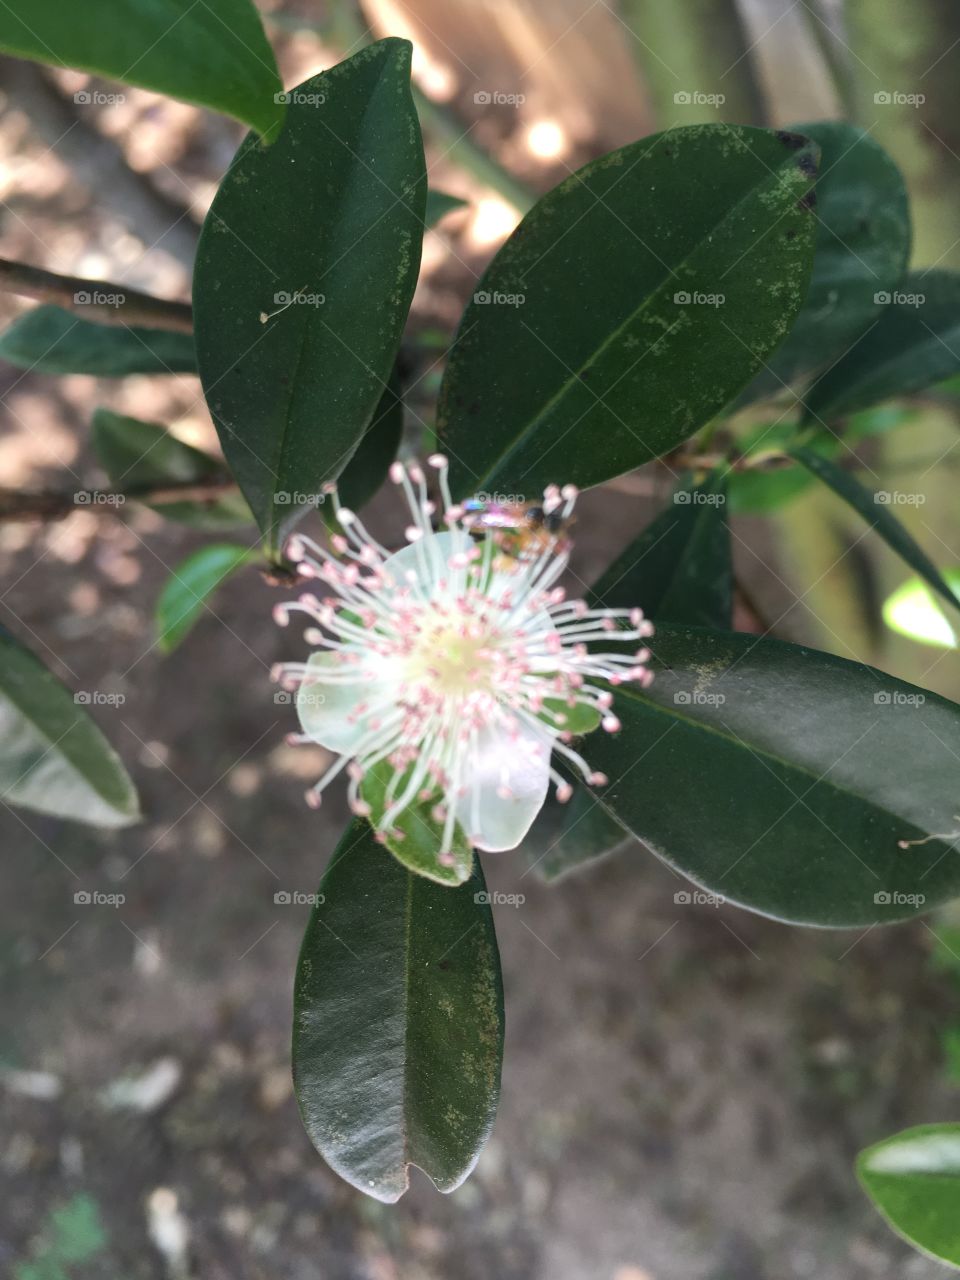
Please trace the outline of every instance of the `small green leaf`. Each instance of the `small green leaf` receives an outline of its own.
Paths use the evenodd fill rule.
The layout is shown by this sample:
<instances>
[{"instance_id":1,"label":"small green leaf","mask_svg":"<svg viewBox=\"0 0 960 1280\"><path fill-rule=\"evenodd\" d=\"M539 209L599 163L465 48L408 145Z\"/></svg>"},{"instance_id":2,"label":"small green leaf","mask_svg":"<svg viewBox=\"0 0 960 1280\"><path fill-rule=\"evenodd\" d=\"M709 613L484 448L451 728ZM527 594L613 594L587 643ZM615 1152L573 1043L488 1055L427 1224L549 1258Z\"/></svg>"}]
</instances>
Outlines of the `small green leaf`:
<instances>
[{"instance_id":1,"label":"small green leaf","mask_svg":"<svg viewBox=\"0 0 960 1280\"><path fill-rule=\"evenodd\" d=\"M449 862L442 862L439 858L443 827L432 815L431 810L438 803L439 795L428 801L414 801L401 812L392 825L395 830L385 836L385 847L408 869L440 884L460 885L471 877L474 860L473 851L459 826L455 827L453 847ZM366 772L361 785L361 796L371 807L371 823L378 825L387 808L386 796L396 772L385 760ZM391 792L391 800L403 794L413 769L407 769Z\"/></svg>"},{"instance_id":2,"label":"small green leaf","mask_svg":"<svg viewBox=\"0 0 960 1280\"><path fill-rule=\"evenodd\" d=\"M817 233L809 291L789 335L740 398L741 404L778 394L788 385L839 357L877 317L875 294L895 291L907 266L911 237L907 192L901 173L888 153L861 128L841 120L794 124L791 129L814 140L821 148L821 175L817 181Z\"/></svg>"},{"instance_id":3,"label":"small green leaf","mask_svg":"<svg viewBox=\"0 0 960 1280\"><path fill-rule=\"evenodd\" d=\"M859 481L827 458L801 447L791 449L791 454L857 512L886 543L898 555L947 601L955 607L960 607L957 598L934 564L921 549L904 526L892 514L891 502L894 495L887 491L874 492L861 485Z\"/></svg>"},{"instance_id":4,"label":"small green leaf","mask_svg":"<svg viewBox=\"0 0 960 1280\"><path fill-rule=\"evenodd\" d=\"M51 304L44 304L22 314L0 336L0 359L33 372L58 375L80 373L103 377L122 377L134 373L157 374L196 373L196 361L193 340L190 335L172 331L105 325L80 318L74 313Z\"/></svg>"},{"instance_id":5,"label":"small green leaf","mask_svg":"<svg viewBox=\"0 0 960 1280\"><path fill-rule=\"evenodd\" d=\"M135 789L118 756L83 707L92 704L97 696L92 690L72 694L27 650L5 631L0 630L0 801L60 817L104 827L122 827L137 821L140 816Z\"/></svg>"},{"instance_id":6,"label":"small green leaf","mask_svg":"<svg viewBox=\"0 0 960 1280\"><path fill-rule=\"evenodd\" d=\"M468 207L468 201L441 191L430 188L427 193L425 217L425 224L429 228L434 226L449 213L459 209Z\"/></svg>"},{"instance_id":7,"label":"small green leaf","mask_svg":"<svg viewBox=\"0 0 960 1280\"><path fill-rule=\"evenodd\" d=\"M65 5L58 0L6 0L0 7L0 47L18 56L60 67L74 67L213 109L238 118L264 133L282 119L281 86L274 57L255 7L249 0L149 0L84 0L84 4ZM81 106L90 98L76 97Z\"/></svg>"},{"instance_id":8,"label":"small green leaf","mask_svg":"<svg viewBox=\"0 0 960 1280\"><path fill-rule=\"evenodd\" d=\"M808 419L829 420L888 398L918 393L960 371L960 275L934 270L908 273L894 292L876 305L876 324L806 392L804 398Z\"/></svg>"},{"instance_id":9,"label":"small green leaf","mask_svg":"<svg viewBox=\"0 0 960 1280\"><path fill-rule=\"evenodd\" d=\"M215 458L179 440L163 426L118 414L101 408L94 413L92 424L92 443L98 459L116 488L135 496L137 492L166 486L207 482L228 478L224 468ZM209 501L171 501L151 504L154 509L168 518L199 527L218 527L248 524L252 521L251 513L239 493L226 493Z\"/></svg>"},{"instance_id":10,"label":"small green leaf","mask_svg":"<svg viewBox=\"0 0 960 1280\"><path fill-rule=\"evenodd\" d=\"M399 376L394 370L377 406L372 420L353 455L338 479L338 491L342 504L352 510L359 511L381 487L397 454L402 436L404 415Z\"/></svg>"},{"instance_id":11,"label":"small green leaf","mask_svg":"<svg viewBox=\"0 0 960 1280\"><path fill-rule=\"evenodd\" d=\"M259 558L259 553L254 549L234 544L220 543L207 545L192 553L173 570L158 599L155 620L158 646L163 653L171 653L182 641L207 608L206 602L226 578L244 565Z\"/></svg>"},{"instance_id":12,"label":"small green leaf","mask_svg":"<svg viewBox=\"0 0 960 1280\"><path fill-rule=\"evenodd\" d=\"M725 513L726 481L716 473L701 485L684 484L675 491L671 504L628 546L590 591L589 600L596 607L641 607L649 617L684 624L730 628L733 604L733 581L730 536Z\"/></svg>"},{"instance_id":13,"label":"small green leaf","mask_svg":"<svg viewBox=\"0 0 960 1280\"><path fill-rule=\"evenodd\" d=\"M456 888L444 887L406 870L375 842L369 825L355 820L334 853L303 940L295 985L293 1055L295 1089L306 1131L330 1166L356 1188L388 1204L397 1201L408 1186L408 1165L419 1166L442 1192L454 1191L470 1173L491 1130L498 1102L504 1029L503 998L498 952L489 900L479 862L470 881Z\"/></svg>"},{"instance_id":14,"label":"small green leaf","mask_svg":"<svg viewBox=\"0 0 960 1280\"><path fill-rule=\"evenodd\" d=\"M818 152L816 144L797 136L738 126L706 125L670 130L631 144L587 165L537 202L494 258L464 315L447 364L438 409L439 442L450 455L454 495L497 490L537 497L547 482L595 485L675 448L728 404L782 341L802 303L812 262L815 222L810 206Z\"/></svg>"},{"instance_id":15,"label":"small green leaf","mask_svg":"<svg viewBox=\"0 0 960 1280\"><path fill-rule=\"evenodd\" d=\"M422 141L409 83L411 47L408 41L387 38L299 86L289 106L286 125L278 140L266 149L251 135L242 145L213 202L201 235L194 280L196 340L201 379L226 457L266 537L271 554L276 554L285 528L312 506L323 485L344 470L374 415L393 366L418 273L426 186Z\"/></svg>"},{"instance_id":16,"label":"small green leaf","mask_svg":"<svg viewBox=\"0 0 960 1280\"><path fill-rule=\"evenodd\" d=\"M960 1269L960 1123L917 1125L861 1151L857 1161L857 1174L865 1191L892 1228L912 1245L930 1256Z\"/></svg>"},{"instance_id":17,"label":"small green leaf","mask_svg":"<svg viewBox=\"0 0 960 1280\"><path fill-rule=\"evenodd\" d=\"M660 624L652 639L654 683L644 692L625 684L615 691L614 710L623 725L618 735L597 734L584 741L583 752L593 768L608 774L610 785L595 788L595 796L610 813L671 866L711 892L763 914L798 923L849 928L909 918L960 895L960 859L955 814L960 811L960 706L869 667L769 638Z\"/></svg>"},{"instance_id":18,"label":"small green leaf","mask_svg":"<svg viewBox=\"0 0 960 1280\"><path fill-rule=\"evenodd\" d=\"M925 583L919 577L909 579L887 597L882 608L883 621L894 631L918 642L946 649L957 649L957 633ZM960 568L945 569L941 575L960 601Z\"/></svg>"}]
</instances>

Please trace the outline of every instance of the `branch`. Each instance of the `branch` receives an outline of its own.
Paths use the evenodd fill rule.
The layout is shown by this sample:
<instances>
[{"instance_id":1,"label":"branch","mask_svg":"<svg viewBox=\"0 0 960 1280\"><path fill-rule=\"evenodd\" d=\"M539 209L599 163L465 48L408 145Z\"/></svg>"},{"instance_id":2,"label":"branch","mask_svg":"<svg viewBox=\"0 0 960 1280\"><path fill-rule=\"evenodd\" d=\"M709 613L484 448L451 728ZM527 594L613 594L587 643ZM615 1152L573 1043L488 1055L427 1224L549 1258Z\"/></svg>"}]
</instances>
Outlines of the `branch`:
<instances>
[{"instance_id":1,"label":"branch","mask_svg":"<svg viewBox=\"0 0 960 1280\"><path fill-rule=\"evenodd\" d=\"M33 520L61 520L78 509L96 513L117 515L128 500L158 506L182 502L211 503L238 491L238 485L225 475L202 482L186 482L182 484L132 489L124 492L94 489L82 489L71 492L55 491L22 492L17 490L0 489L0 523Z\"/></svg>"},{"instance_id":2,"label":"branch","mask_svg":"<svg viewBox=\"0 0 960 1280\"><path fill-rule=\"evenodd\" d=\"M162 300L116 283L61 275L22 263L0 258L0 291L53 303L95 322L110 325L130 325L173 330L189 334L193 332L192 310L189 304Z\"/></svg>"}]
</instances>

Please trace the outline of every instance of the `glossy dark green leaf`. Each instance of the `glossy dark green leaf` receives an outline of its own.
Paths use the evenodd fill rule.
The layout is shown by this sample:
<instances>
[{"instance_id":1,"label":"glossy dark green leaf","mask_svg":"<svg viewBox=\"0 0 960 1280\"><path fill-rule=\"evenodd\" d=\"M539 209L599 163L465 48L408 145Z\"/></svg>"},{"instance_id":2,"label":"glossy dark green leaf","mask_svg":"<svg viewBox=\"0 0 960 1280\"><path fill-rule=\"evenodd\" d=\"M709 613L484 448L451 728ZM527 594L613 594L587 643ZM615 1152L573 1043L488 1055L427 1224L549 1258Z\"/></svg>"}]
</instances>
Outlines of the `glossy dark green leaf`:
<instances>
[{"instance_id":1,"label":"glossy dark green leaf","mask_svg":"<svg viewBox=\"0 0 960 1280\"><path fill-rule=\"evenodd\" d=\"M816 225L809 205L818 149L798 136L726 125L702 125L659 133L591 162L539 201L496 255L467 308L448 361L438 411L440 442L450 456L455 492L461 496L484 489L537 496L547 482L601 483L675 447L721 410L754 375L788 331L806 292Z\"/></svg>"},{"instance_id":2,"label":"glossy dark green leaf","mask_svg":"<svg viewBox=\"0 0 960 1280\"><path fill-rule=\"evenodd\" d=\"M895 291L907 266L911 237L907 192L901 173L888 153L858 126L842 121L821 121L791 126L796 132L812 138L821 148L820 175L817 180L817 228L813 267L808 293L789 335L740 398L742 404L779 393L786 386L844 354L851 342L877 318L875 294Z\"/></svg>"},{"instance_id":3,"label":"glossy dark green leaf","mask_svg":"<svg viewBox=\"0 0 960 1280\"><path fill-rule=\"evenodd\" d=\"M404 867L437 883L448 885L460 885L471 877L474 863L474 853L459 827L455 828L454 841L449 860L441 861L439 854L444 826L434 818L431 811L436 801L423 802L416 799L399 814L389 833L385 835L385 846ZM382 827L381 820L387 808L386 796L395 772L385 760L368 770L361 785L362 798L371 808L370 818L374 825ZM411 772L407 770L392 794L393 798L402 794Z\"/></svg>"},{"instance_id":4,"label":"glossy dark green leaf","mask_svg":"<svg viewBox=\"0 0 960 1280\"><path fill-rule=\"evenodd\" d=\"M5 631L0 630L0 803L21 806L47 814L104 827L122 827L137 821L140 816L135 788L117 755L84 708L99 703L116 710L119 704L115 696L90 689L71 694L34 655Z\"/></svg>"},{"instance_id":5,"label":"glossy dark green leaf","mask_svg":"<svg viewBox=\"0 0 960 1280\"><path fill-rule=\"evenodd\" d=\"M6 0L0 7L0 47L19 56L61 67L74 67L214 109L235 117L264 133L282 118L283 107L277 100L281 87L274 57L255 7L249 0L149 0L83 0L83 4L64 4L57 0ZM92 95L75 97L80 106L95 100Z\"/></svg>"},{"instance_id":6,"label":"glossy dark green leaf","mask_svg":"<svg viewBox=\"0 0 960 1280\"><path fill-rule=\"evenodd\" d=\"M575 790L569 802L562 804L557 801L552 792L518 851L542 880L550 882L634 843L633 835L619 824L576 779L570 778Z\"/></svg>"},{"instance_id":7,"label":"glossy dark green leaf","mask_svg":"<svg viewBox=\"0 0 960 1280\"><path fill-rule=\"evenodd\" d=\"M403 431L404 414L399 376L394 372L382 395L373 417L352 457L338 479L338 489L341 503L356 512L371 499L385 481L391 464L396 458Z\"/></svg>"},{"instance_id":8,"label":"glossy dark green leaf","mask_svg":"<svg viewBox=\"0 0 960 1280\"><path fill-rule=\"evenodd\" d=\"M857 1173L862 1185L874 1204L894 1230L922 1252L960 1269L960 1123L917 1125L861 1151L857 1161Z\"/></svg>"},{"instance_id":9,"label":"glossy dark green leaf","mask_svg":"<svg viewBox=\"0 0 960 1280\"><path fill-rule=\"evenodd\" d=\"M77 314L51 304L44 304L23 313L0 336L0 359L33 372L59 375L81 373L104 377L120 377L136 373L159 374L197 372L193 340L190 335L172 331L100 324L80 318Z\"/></svg>"},{"instance_id":10,"label":"glossy dark green leaf","mask_svg":"<svg viewBox=\"0 0 960 1280\"><path fill-rule=\"evenodd\" d=\"M960 736L960 706L858 663L767 638L660 624L652 640L654 681L645 693L624 685L615 692L615 711L623 726L619 735L595 734L582 747L592 767L608 774L610 785L596 789L597 798L625 826L669 864L711 892L769 916L800 923L844 928L906 918L960 895L960 862L954 840ZM933 836L927 844L899 845Z\"/></svg>"},{"instance_id":11,"label":"glossy dark green leaf","mask_svg":"<svg viewBox=\"0 0 960 1280\"><path fill-rule=\"evenodd\" d=\"M504 1026L502 989L496 935L479 862L471 880L457 888L444 887L406 870L375 842L369 825L355 821L342 840L320 885L321 900L313 911L301 948L295 985L293 1055L295 1089L305 1127L313 1143L335 1171L360 1190L384 1202L393 1203L407 1190L409 1164L421 1168L442 1192L453 1191L469 1175L492 1127L498 1101Z\"/></svg>"},{"instance_id":12,"label":"glossy dark green leaf","mask_svg":"<svg viewBox=\"0 0 960 1280\"><path fill-rule=\"evenodd\" d=\"M251 548L229 543L218 543L204 546L192 553L173 570L162 590L157 603L155 620L158 648L167 654L178 646L202 615L208 611L207 602L224 580L244 565L258 558L258 552Z\"/></svg>"},{"instance_id":13,"label":"glossy dark green leaf","mask_svg":"<svg viewBox=\"0 0 960 1280\"><path fill-rule=\"evenodd\" d=\"M227 459L272 549L279 545L282 528L312 504L322 485L342 472L371 420L392 368L418 273L426 186L422 141L409 87L410 44L387 38L298 87L292 96L283 133L266 149L252 135L242 145L215 198L201 235L194 281L196 339L201 378Z\"/></svg>"},{"instance_id":14,"label":"glossy dark green leaf","mask_svg":"<svg viewBox=\"0 0 960 1280\"><path fill-rule=\"evenodd\" d=\"M852 475L827 458L806 448L794 447L791 454L857 512L886 543L897 554L952 606L957 607L957 598L936 567L893 513L898 495L896 491L873 491L865 487ZM908 498L919 495L904 494Z\"/></svg>"},{"instance_id":15,"label":"glossy dark green leaf","mask_svg":"<svg viewBox=\"0 0 960 1280\"><path fill-rule=\"evenodd\" d=\"M428 189L426 201L425 222L427 227L433 227L448 214L456 210L468 207L468 201L463 199L435 189Z\"/></svg>"},{"instance_id":16,"label":"glossy dark green leaf","mask_svg":"<svg viewBox=\"0 0 960 1280\"><path fill-rule=\"evenodd\" d=\"M209 483L229 479L222 464L216 459L176 438L161 425L132 418L99 408L92 419L92 443L98 458L115 488L135 496L139 492L171 486ZM238 492L229 492L210 500L167 501L149 504L166 517L199 527L234 527L252 522L250 510Z\"/></svg>"},{"instance_id":17,"label":"glossy dark green leaf","mask_svg":"<svg viewBox=\"0 0 960 1280\"><path fill-rule=\"evenodd\" d=\"M677 488L669 506L639 535L613 563L589 593L590 602L597 607L640 607L650 617L682 624L729 628L732 620L733 600L733 578L730 535L726 517L726 480L715 474L701 485L685 484Z\"/></svg>"},{"instance_id":18,"label":"glossy dark green leaf","mask_svg":"<svg viewBox=\"0 0 960 1280\"><path fill-rule=\"evenodd\" d=\"M803 396L809 419L829 420L888 398L922 391L960 371L960 276L944 271L909 272L889 299L876 304L876 323L849 351L817 380Z\"/></svg>"}]
</instances>

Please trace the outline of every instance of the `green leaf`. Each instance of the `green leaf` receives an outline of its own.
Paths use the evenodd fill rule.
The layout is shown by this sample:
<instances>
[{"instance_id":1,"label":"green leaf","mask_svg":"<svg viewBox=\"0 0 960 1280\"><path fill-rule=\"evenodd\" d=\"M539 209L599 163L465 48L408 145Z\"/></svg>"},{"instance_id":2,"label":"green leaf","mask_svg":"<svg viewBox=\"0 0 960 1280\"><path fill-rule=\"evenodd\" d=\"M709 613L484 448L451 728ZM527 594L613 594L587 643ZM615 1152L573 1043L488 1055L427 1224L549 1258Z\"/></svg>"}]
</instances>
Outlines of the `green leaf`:
<instances>
[{"instance_id":1,"label":"green leaf","mask_svg":"<svg viewBox=\"0 0 960 1280\"><path fill-rule=\"evenodd\" d=\"M791 454L857 512L893 550L951 605L959 607L957 598L932 561L928 558L903 525L892 514L891 505L897 495L888 491L873 492L861 484L857 479L828 459L806 448L796 447L791 450ZM907 494L907 498L918 496Z\"/></svg>"},{"instance_id":2,"label":"green leaf","mask_svg":"<svg viewBox=\"0 0 960 1280\"><path fill-rule=\"evenodd\" d=\"M623 726L619 735L595 734L583 744L585 757L612 780L594 793L608 811L670 865L711 892L763 914L799 923L843 928L907 918L960 895L960 857L955 846L960 750L960 706L866 666L768 638L660 625L651 641L655 679L646 692L627 685L616 689L614 709ZM927 844L899 845L933 836Z\"/></svg>"},{"instance_id":3,"label":"green leaf","mask_svg":"<svg viewBox=\"0 0 960 1280\"><path fill-rule=\"evenodd\" d=\"M99 700L96 690L71 693L26 649L6 632L0 629L0 802L103 827L124 827L140 819L136 791L118 756L83 707Z\"/></svg>"},{"instance_id":4,"label":"green leaf","mask_svg":"<svg viewBox=\"0 0 960 1280\"><path fill-rule=\"evenodd\" d=\"M760 514L778 510L815 484L815 477L803 467L795 465L779 465L770 469L759 468L736 471L728 477L728 514ZM826 458L839 457L847 447L862 439L887 433L916 420L917 411L890 404L866 409L849 417L838 434L823 429L808 440L806 447ZM752 456L784 450L799 442L801 429L798 423L761 424L738 444L743 455ZM806 436L810 429L803 429Z\"/></svg>"},{"instance_id":5,"label":"green leaf","mask_svg":"<svg viewBox=\"0 0 960 1280\"><path fill-rule=\"evenodd\" d=\"M337 480L341 504L358 512L381 487L397 454L402 436L404 415L399 376L394 371L380 399L371 422L367 428L355 452Z\"/></svg>"},{"instance_id":6,"label":"green leaf","mask_svg":"<svg viewBox=\"0 0 960 1280\"><path fill-rule=\"evenodd\" d=\"M248 136L219 189L201 234L194 283L196 339L201 379L226 457L274 553L286 526L312 504L322 485L342 472L372 419L393 365L419 269L426 184L422 142L409 87L410 43L387 38L297 88L280 138L267 149Z\"/></svg>"},{"instance_id":7,"label":"green leaf","mask_svg":"<svg viewBox=\"0 0 960 1280\"><path fill-rule=\"evenodd\" d=\"M283 107L277 100L281 86L274 57L255 7L249 0L149 0L84 0L84 4L64 4L58 0L7 0L0 8L0 47L18 56L60 67L74 67L220 111L246 122L264 134L282 119Z\"/></svg>"},{"instance_id":8,"label":"green leaf","mask_svg":"<svg viewBox=\"0 0 960 1280\"><path fill-rule=\"evenodd\" d=\"M343 838L320 885L321 899L314 909L302 944L295 985L293 1055L295 1089L307 1133L332 1168L360 1191L391 1204L407 1190L409 1164L420 1167L442 1192L454 1191L468 1176L491 1130L498 1100L504 1028L502 984L493 920L479 862L471 880L457 888L443 887L405 870L375 842L368 824L355 821Z\"/></svg>"},{"instance_id":9,"label":"green leaf","mask_svg":"<svg viewBox=\"0 0 960 1280\"><path fill-rule=\"evenodd\" d=\"M821 149L821 173L817 181L817 233L809 291L790 334L740 398L741 404L776 394L805 374L811 374L842 353L877 318L876 293L895 291L907 266L911 237L907 192L901 173L888 153L859 127L843 121L820 121L790 126L793 130L814 140Z\"/></svg>"},{"instance_id":10,"label":"green leaf","mask_svg":"<svg viewBox=\"0 0 960 1280\"><path fill-rule=\"evenodd\" d=\"M103 377L120 377L136 373L156 374L195 373L197 364L191 335L165 330L104 325L80 318L74 313L47 303L23 313L0 336L0 359L34 372L58 375L80 373Z\"/></svg>"},{"instance_id":11,"label":"green leaf","mask_svg":"<svg viewBox=\"0 0 960 1280\"><path fill-rule=\"evenodd\" d=\"M463 199L435 189L428 189L426 200L425 223L428 228L435 226L441 219L455 210L468 207L468 201Z\"/></svg>"},{"instance_id":12,"label":"green leaf","mask_svg":"<svg viewBox=\"0 0 960 1280\"><path fill-rule=\"evenodd\" d=\"M857 1174L864 1189L876 1207L895 1231L919 1250L941 1261L960 1269L960 1123L917 1125L862 1151L857 1160Z\"/></svg>"},{"instance_id":13,"label":"green leaf","mask_svg":"<svg viewBox=\"0 0 960 1280\"><path fill-rule=\"evenodd\" d=\"M92 422L92 443L98 459L115 487L136 497L136 492L171 485L190 484L229 479L222 465L213 457L179 440L161 425L142 421L101 408L95 411ZM250 523L252 516L243 499L236 493L226 493L221 497L202 502L195 500L152 503L152 508L168 518L199 527L237 526Z\"/></svg>"},{"instance_id":14,"label":"green leaf","mask_svg":"<svg viewBox=\"0 0 960 1280\"><path fill-rule=\"evenodd\" d=\"M725 512L726 480L715 473L701 485L685 484L676 489L671 503L614 562L589 592L590 603L596 607L640 607L650 617L684 624L730 628L733 608L733 579L730 538Z\"/></svg>"},{"instance_id":15,"label":"green leaf","mask_svg":"<svg viewBox=\"0 0 960 1280\"><path fill-rule=\"evenodd\" d=\"M888 596L881 607L884 623L894 631L918 642L941 648L954 649L958 647L956 628L947 618L927 586L920 578L912 577ZM960 601L960 568L944 569L942 576Z\"/></svg>"},{"instance_id":16,"label":"green leaf","mask_svg":"<svg viewBox=\"0 0 960 1280\"><path fill-rule=\"evenodd\" d=\"M438 797L426 802L416 801L406 807L393 824L394 831L385 836L385 846L404 867L437 883L448 885L460 885L470 878L473 871L474 853L458 825L455 829L451 860L445 864L438 859L444 825L433 818L431 811L438 801ZM386 793L396 771L385 761L381 762L367 771L361 784L361 796L371 807L371 823L378 825L387 808ZM394 798L402 794L412 771L412 766L405 773L392 794Z\"/></svg>"},{"instance_id":17,"label":"green leaf","mask_svg":"<svg viewBox=\"0 0 960 1280\"><path fill-rule=\"evenodd\" d=\"M207 609L207 601L224 580L245 564L259 558L256 549L227 543L205 545L189 555L172 572L162 590L157 603L155 621L159 650L169 654L179 645L200 617Z\"/></svg>"},{"instance_id":18,"label":"green leaf","mask_svg":"<svg viewBox=\"0 0 960 1280\"><path fill-rule=\"evenodd\" d=\"M439 441L449 454L456 495L484 490L537 495L548 481L595 485L673 449L723 408L751 378L785 336L802 302L812 261L815 222L809 206L818 148L800 137L744 127L705 125L668 130L594 160L540 200L496 255L465 313L447 365L438 410Z\"/></svg>"},{"instance_id":19,"label":"green leaf","mask_svg":"<svg viewBox=\"0 0 960 1280\"><path fill-rule=\"evenodd\" d=\"M552 882L571 872L634 843L634 836L609 815L585 787L574 779L570 779L575 787L570 802L561 805L551 793L519 851L539 877L547 882ZM569 778L562 766L560 771Z\"/></svg>"},{"instance_id":20,"label":"green leaf","mask_svg":"<svg viewBox=\"0 0 960 1280\"><path fill-rule=\"evenodd\" d=\"M894 396L903 396L922 391L960 371L960 275L942 271L908 272L893 295L901 300L876 304L877 323L807 391L804 398L808 419L828 420Z\"/></svg>"}]
</instances>

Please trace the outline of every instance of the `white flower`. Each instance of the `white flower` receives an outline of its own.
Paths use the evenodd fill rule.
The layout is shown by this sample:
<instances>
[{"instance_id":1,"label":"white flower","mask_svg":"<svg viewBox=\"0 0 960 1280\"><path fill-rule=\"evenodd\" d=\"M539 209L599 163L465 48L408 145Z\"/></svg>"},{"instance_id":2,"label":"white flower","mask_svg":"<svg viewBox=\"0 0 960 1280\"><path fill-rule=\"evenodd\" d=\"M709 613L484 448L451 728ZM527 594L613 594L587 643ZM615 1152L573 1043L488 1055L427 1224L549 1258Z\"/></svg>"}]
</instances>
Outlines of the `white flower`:
<instances>
[{"instance_id":1,"label":"white flower","mask_svg":"<svg viewBox=\"0 0 960 1280\"><path fill-rule=\"evenodd\" d=\"M550 763L554 751L594 786L605 783L569 745L574 735L599 726L612 733L619 729L609 688L628 680L649 684L648 650L599 652L593 647L606 638L635 642L653 633L639 610L591 609L555 585L567 565L569 545L561 530L577 499L574 487L547 489L536 534L488 526L510 524L510 510L451 502L445 457L433 455L443 501L439 532L431 526L435 511L421 466L393 464L390 478L403 489L412 517L405 548L392 554L373 539L353 512L340 505L334 486L329 489L343 534L332 537L333 553L296 534L286 548L302 575L323 581L334 594L309 595L275 608L276 621L285 626L292 611L303 611L315 624L305 632L308 642L319 646L306 663L284 663L273 672L285 687L295 690L304 741L313 741L341 755L306 798L318 807L322 789L347 766L351 808L371 818L381 839L400 836L395 822L408 806L426 804L443 831L439 859L449 865L457 825L475 847L489 851L511 850L523 839L545 801L551 777L563 802L573 789ZM394 773L375 814L364 794L364 780L384 760Z\"/></svg>"}]
</instances>

